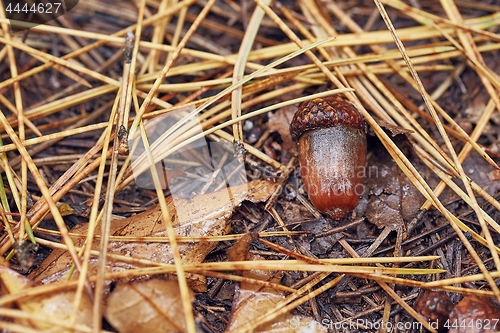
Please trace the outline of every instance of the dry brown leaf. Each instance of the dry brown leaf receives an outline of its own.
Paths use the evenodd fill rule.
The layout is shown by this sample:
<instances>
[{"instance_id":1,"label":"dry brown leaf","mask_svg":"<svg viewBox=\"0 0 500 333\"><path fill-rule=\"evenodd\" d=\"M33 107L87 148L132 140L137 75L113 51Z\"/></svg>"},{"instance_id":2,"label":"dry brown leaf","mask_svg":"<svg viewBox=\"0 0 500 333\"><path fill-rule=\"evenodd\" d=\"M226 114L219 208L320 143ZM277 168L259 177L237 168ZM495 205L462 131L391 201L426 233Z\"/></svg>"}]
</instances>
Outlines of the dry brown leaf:
<instances>
[{"instance_id":1,"label":"dry brown leaf","mask_svg":"<svg viewBox=\"0 0 500 333\"><path fill-rule=\"evenodd\" d=\"M160 331L165 333L174 332L186 332L186 326L178 282L154 279L146 281L123 282L118 285L108 297L105 312L105 317L114 328L120 333L143 333L156 332Z\"/></svg>"},{"instance_id":2,"label":"dry brown leaf","mask_svg":"<svg viewBox=\"0 0 500 333\"><path fill-rule=\"evenodd\" d=\"M293 141L290 134L289 126L294 114L297 110L297 105L292 106L284 107L273 113L269 113L268 129L272 132L278 132L283 141L283 148L284 152L292 152L296 149Z\"/></svg>"},{"instance_id":3,"label":"dry brown leaf","mask_svg":"<svg viewBox=\"0 0 500 333\"><path fill-rule=\"evenodd\" d=\"M229 332L239 329L251 322L273 310L278 302L282 301L285 297L285 293L272 288L259 286L249 283L242 283L237 287L233 303L231 317L226 331ZM313 318L287 313L266 324L259 326L254 332L278 333L285 332L295 333L304 332L327 332L327 329ZM266 260L262 256L251 254L248 250L249 243L254 239L255 235L247 235L237 242L233 247L228 250L228 258L233 261L252 260ZM279 284L283 273L259 270L245 270L242 274L244 277L267 281Z\"/></svg>"},{"instance_id":4,"label":"dry brown leaf","mask_svg":"<svg viewBox=\"0 0 500 333\"><path fill-rule=\"evenodd\" d=\"M177 199L173 201L171 197L167 198L168 209L177 235L192 237L206 237L224 235L230 231L230 218L235 208L245 200L259 202L267 200L275 185L272 181L256 180L246 184L215 192L196 196L192 199ZM158 206L150 210L128 218L113 221L111 227L111 234L115 236L133 236L137 237L154 236L166 236L165 227L161 221L161 210ZM171 263L173 259L173 254L169 243L111 241L109 245L109 252L164 263ZM66 250L54 250L38 269L29 276L34 280L49 283L66 279L72 261ZM179 243L179 249L184 263L199 263L203 261L207 254L215 248L216 242L195 242L191 243ZM206 292L205 278L199 275L189 274L191 288L197 292ZM107 271L114 271L133 268L130 264L108 260ZM97 258L92 258L89 262L89 271L93 274L97 272ZM86 234L87 230L87 223L71 230L75 233ZM81 246L84 240L82 238L75 240L75 246ZM98 249L98 239L93 245L93 249ZM96 234L101 232L97 229Z\"/></svg>"},{"instance_id":5,"label":"dry brown leaf","mask_svg":"<svg viewBox=\"0 0 500 333\"><path fill-rule=\"evenodd\" d=\"M68 321L72 315L76 313L76 319L75 324L91 327L92 321L92 304L86 293L82 294L82 299L79 310L75 311L73 304L75 296L75 291L61 291L54 293L46 294L39 296L29 297L25 297L16 302L16 305L25 312L35 314L62 322ZM6 267L0 267L1 293L6 294L15 293L33 286L33 282L26 277ZM33 320L19 320L18 322L28 327L45 330L50 329L50 332L69 332L69 330L59 326L44 322Z\"/></svg>"},{"instance_id":6,"label":"dry brown leaf","mask_svg":"<svg viewBox=\"0 0 500 333\"><path fill-rule=\"evenodd\" d=\"M365 184L365 188L369 189L368 196L368 202L365 215L368 220L380 228L388 227L395 230L405 222L411 221L418 213L420 208L424 201L423 197L415 187L401 171L394 161L381 147L377 147L368 163L367 174L367 178ZM404 144L404 138L401 142Z\"/></svg>"}]
</instances>

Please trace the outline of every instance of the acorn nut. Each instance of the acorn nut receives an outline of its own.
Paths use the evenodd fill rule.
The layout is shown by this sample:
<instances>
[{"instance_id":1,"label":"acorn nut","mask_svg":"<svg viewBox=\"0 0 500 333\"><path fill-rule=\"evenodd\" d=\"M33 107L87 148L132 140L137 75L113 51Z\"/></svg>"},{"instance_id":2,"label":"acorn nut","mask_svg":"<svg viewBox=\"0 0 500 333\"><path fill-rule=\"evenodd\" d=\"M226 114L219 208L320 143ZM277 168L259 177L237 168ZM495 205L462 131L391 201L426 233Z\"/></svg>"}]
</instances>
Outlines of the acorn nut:
<instances>
[{"instance_id":1,"label":"acorn nut","mask_svg":"<svg viewBox=\"0 0 500 333\"><path fill-rule=\"evenodd\" d=\"M439 332L446 332L447 330L445 326L446 321L449 318L450 312L454 305L451 300L445 292L436 290L427 290L419 295L414 304L414 309L421 315L422 315L427 322L435 326Z\"/></svg>"},{"instance_id":2,"label":"acorn nut","mask_svg":"<svg viewBox=\"0 0 500 333\"><path fill-rule=\"evenodd\" d=\"M366 124L361 114L353 104L339 96L329 96L324 98L317 98L301 103L291 122L290 131L293 139L297 142L300 168L306 191L312 204L321 212L336 220L340 220L357 206L360 196L363 192L363 184L365 172L366 154Z\"/></svg>"},{"instance_id":3,"label":"acorn nut","mask_svg":"<svg viewBox=\"0 0 500 333\"><path fill-rule=\"evenodd\" d=\"M500 311L491 300L484 298L478 298L474 296L466 296L454 307L449 316L449 321L445 324L449 329L448 333L491 333L499 331L499 327L498 322L500 318Z\"/></svg>"}]
</instances>

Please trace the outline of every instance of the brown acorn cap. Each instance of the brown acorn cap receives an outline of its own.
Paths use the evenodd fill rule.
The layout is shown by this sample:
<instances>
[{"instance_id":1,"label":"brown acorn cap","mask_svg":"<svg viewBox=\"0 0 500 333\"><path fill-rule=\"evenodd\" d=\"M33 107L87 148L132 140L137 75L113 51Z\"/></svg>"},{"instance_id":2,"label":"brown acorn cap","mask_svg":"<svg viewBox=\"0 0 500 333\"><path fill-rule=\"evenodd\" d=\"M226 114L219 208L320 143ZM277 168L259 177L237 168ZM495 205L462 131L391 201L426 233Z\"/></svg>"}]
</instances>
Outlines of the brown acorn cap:
<instances>
[{"instance_id":1,"label":"brown acorn cap","mask_svg":"<svg viewBox=\"0 0 500 333\"><path fill-rule=\"evenodd\" d=\"M293 140L297 141L304 132L311 130L323 128L328 128L336 126L342 126L361 129L366 132L366 125L363 117L357 108L352 103L338 95L333 95L322 98L317 98L307 101L301 103L290 124L290 132Z\"/></svg>"}]
</instances>

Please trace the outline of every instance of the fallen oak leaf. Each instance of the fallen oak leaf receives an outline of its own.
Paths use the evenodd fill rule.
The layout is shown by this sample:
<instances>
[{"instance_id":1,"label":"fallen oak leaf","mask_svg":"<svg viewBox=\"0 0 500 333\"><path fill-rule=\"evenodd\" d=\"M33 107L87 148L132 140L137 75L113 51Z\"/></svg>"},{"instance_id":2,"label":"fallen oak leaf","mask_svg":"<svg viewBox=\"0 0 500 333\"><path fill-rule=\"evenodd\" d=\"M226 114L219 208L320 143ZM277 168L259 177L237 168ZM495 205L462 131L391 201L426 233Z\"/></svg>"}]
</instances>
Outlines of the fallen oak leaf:
<instances>
[{"instance_id":1,"label":"fallen oak leaf","mask_svg":"<svg viewBox=\"0 0 500 333\"><path fill-rule=\"evenodd\" d=\"M273 310L276 304L285 299L285 293L270 287L264 287L254 284L245 282L241 282L235 291L235 296L233 300L232 311L226 332L230 332L237 331L245 326L250 322L254 321ZM308 332L327 333L326 327L310 317L303 316L287 313L277 317L272 321L254 328L253 332L278 333L285 332L293 333ZM257 234L248 234L243 237L229 249L227 255L229 260L234 261L242 261L263 260L264 258L248 251L249 244L256 238ZM257 270L245 270L241 273L243 277L266 281L279 284L282 276L282 272L274 272L267 270Z\"/></svg>"},{"instance_id":2,"label":"fallen oak leaf","mask_svg":"<svg viewBox=\"0 0 500 333\"><path fill-rule=\"evenodd\" d=\"M196 196L191 199L184 199L168 197L167 202L168 207L176 234L180 236L193 237L207 237L225 235L230 231L230 218L234 209L244 201L261 202L267 200L274 188L275 183L265 180L256 180L243 185L235 186L215 192ZM113 220L111 226L111 234L115 236L133 236L138 237L157 236L166 236L165 226L161 223L161 211L159 206L144 212L124 219ZM131 256L135 258L146 259L162 263L171 263L173 259L173 254L169 243L110 241L108 249L110 253ZM30 274L31 279L45 283L60 281L66 278L73 263L66 250L55 249L47 258L38 269ZM217 242L194 242L192 243L179 243L180 254L184 263L199 263L203 261L207 254L215 248ZM188 274L189 282L192 289L197 292L206 292L206 279L201 275ZM108 259L107 266L107 271L125 270L136 267L130 264ZM89 274L95 274L97 270L97 258L90 258L89 263ZM81 224L70 231L74 233L87 234L87 224ZM75 246L82 246L84 239L75 239ZM98 239L93 244L94 249L98 248ZM76 272L72 278L78 277ZM96 230L96 235L101 231Z\"/></svg>"},{"instance_id":3,"label":"fallen oak leaf","mask_svg":"<svg viewBox=\"0 0 500 333\"><path fill-rule=\"evenodd\" d=\"M160 328L163 333L183 332L187 331L178 282L155 279L130 282L121 282L117 286L110 294L106 301L105 316L109 323L120 333L143 333L156 332ZM194 298L191 292L191 301Z\"/></svg>"},{"instance_id":4,"label":"fallen oak leaf","mask_svg":"<svg viewBox=\"0 0 500 333\"><path fill-rule=\"evenodd\" d=\"M68 321L75 314L75 324L90 328L92 324L92 304L86 293L83 294L78 311L74 307L74 302L76 291L72 290L68 290L30 297L24 297L15 303L23 312L36 314L40 317L50 318L54 322L64 323ZM28 278L7 267L0 267L0 280L1 294L3 295L20 292L20 291L31 287L35 284ZM15 321L25 326L42 330L48 330L55 333L69 332L67 328L63 327L59 324L53 324L46 322L31 319L27 320L19 319Z\"/></svg>"}]
</instances>

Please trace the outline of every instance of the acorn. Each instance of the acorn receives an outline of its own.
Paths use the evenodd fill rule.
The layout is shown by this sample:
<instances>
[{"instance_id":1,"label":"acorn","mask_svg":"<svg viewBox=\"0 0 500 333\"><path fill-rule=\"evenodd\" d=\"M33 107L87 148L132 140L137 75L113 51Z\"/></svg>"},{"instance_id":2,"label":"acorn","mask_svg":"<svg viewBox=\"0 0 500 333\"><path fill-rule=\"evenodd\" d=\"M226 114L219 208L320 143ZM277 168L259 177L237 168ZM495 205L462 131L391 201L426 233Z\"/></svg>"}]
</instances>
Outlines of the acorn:
<instances>
[{"instance_id":1,"label":"acorn","mask_svg":"<svg viewBox=\"0 0 500 333\"><path fill-rule=\"evenodd\" d=\"M446 293L442 291L432 290L427 290L419 295L414 304L414 309L421 315L422 315L427 322L434 325L438 332L442 332L446 331L445 322L449 318L450 312L454 305Z\"/></svg>"},{"instance_id":2,"label":"acorn","mask_svg":"<svg viewBox=\"0 0 500 333\"><path fill-rule=\"evenodd\" d=\"M306 191L312 204L321 212L336 220L340 220L357 206L360 197L363 193L363 183L365 174L366 152L366 124L364 118L354 104L339 96L329 96L324 98L317 98L301 103L291 122L290 129L293 140L297 142L300 168Z\"/></svg>"},{"instance_id":3,"label":"acorn","mask_svg":"<svg viewBox=\"0 0 500 333\"><path fill-rule=\"evenodd\" d=\"M473 296L466 296L454 307L450 314L449 319L445 324L449 329L448 333L489 333L498 332L500 328L498 322L500 318L500 311L491 300L484 298L480 298Z\"/></svg>"}]
</instances>

